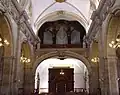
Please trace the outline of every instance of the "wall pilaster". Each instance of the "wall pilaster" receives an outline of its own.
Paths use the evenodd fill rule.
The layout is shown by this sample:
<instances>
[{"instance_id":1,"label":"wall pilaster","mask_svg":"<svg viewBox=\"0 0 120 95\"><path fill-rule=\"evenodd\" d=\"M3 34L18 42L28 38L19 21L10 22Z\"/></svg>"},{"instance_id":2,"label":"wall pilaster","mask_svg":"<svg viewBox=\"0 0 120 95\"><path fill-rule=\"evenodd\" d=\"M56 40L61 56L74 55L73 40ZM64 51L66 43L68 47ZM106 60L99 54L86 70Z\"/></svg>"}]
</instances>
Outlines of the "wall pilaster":
<instances>
[{"instance_id":1,"label":"wall pilaster","mask_svg":"<svg viewBox=\"0 0 120 95\"><path fill-rule=\"evenodd\" d=\"M93 68L92 66L92 71L89 75L89 87L90 95L97 95L98 91L98 69L95 65Z\"/></svg>"},{"instance_id":2,"label":"wall pilaster","mask_svg":"<svg viewBox=\"0 0 120 95\"><path fill-rule=\"evenodd\" d=\"M99 82L101 90L101 95L109 95L109 83L108 79L109 81L108 72L108 65L107 67L108 63L107 65L107 59L104 54L105 54L105 48L104 50L105 46L105 39L103 35L103 31L101 26L99 26L99 34L98 38L99 36L98 40L99 54Z\"/></svg>"},{"instance_id":3,"label":"wall pilaster","mask_svg":"<svg viewBox=\"0 0 120 95\"><path fill-rule=\"evenodd\" d=\"M110 93L109 95L119 95L118 82L117 78L118 80L117 73L117 60L116 56L108 56L107 60L108 58L108 64L107 62L108 66L109 78L109 87L110 91L109 89Z\"/></svg>"}]
</instances>

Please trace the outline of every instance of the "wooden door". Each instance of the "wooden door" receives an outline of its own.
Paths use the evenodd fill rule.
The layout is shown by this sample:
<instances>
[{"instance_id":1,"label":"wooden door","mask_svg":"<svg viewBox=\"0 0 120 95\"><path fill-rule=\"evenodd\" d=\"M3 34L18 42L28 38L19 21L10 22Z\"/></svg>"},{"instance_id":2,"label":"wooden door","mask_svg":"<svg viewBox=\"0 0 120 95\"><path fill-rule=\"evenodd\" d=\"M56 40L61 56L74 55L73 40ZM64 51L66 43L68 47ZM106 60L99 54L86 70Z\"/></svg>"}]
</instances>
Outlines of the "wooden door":
<instances>
[{"instance_id":1,"label":"wooden door","mask_svg":"<svg viewBox=\"0 0 120 95\"><path fill-rule=\"evenodd\" d=\"M71 90L74 91L74 69L73 68L50 68L49 71L49 92L54 92L52 93L60 92L58 93L70 92ZM61 70L62 69L63 70L65 74L63 75L60 74Z\"/></svg>"},{"instance_id":2,"label":"wooden door","mask_svg":"<svg viewBox=\"0 0 120 95\"><path fill-rule=\"evenodd\" d=\"M66 92L66 83L63 81L59 81L61 82L57 82L56 85L57 91L55 92L62 93Z\"/></svg>"}]
</instances>

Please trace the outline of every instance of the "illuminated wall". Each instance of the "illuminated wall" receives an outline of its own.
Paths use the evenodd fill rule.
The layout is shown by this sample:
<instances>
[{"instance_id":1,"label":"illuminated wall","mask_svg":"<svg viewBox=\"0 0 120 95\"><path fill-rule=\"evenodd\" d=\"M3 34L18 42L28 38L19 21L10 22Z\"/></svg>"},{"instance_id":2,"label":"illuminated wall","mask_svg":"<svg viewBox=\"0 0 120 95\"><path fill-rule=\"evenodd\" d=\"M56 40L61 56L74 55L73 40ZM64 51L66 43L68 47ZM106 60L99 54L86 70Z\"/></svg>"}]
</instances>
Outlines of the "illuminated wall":
<instances>
[{"instance_id":1,"label":"illuminated wall","mask_svg":"<svg viewBox=\"0 0 120 95\"><path fill-rule=\"evenodd\" d=\"M85 78L89 79L88 78L88 73L86 66L79 60L70 58L68 59L63 60L52 58L50 59L44 60L38 67L36 71L36 73L39 73L40 79L40 85L39 87L40 93L43 92L48 92L48 68L57 67L62 67L60 66L74 68L74 79L75 83L74 84L74 88L85 88L85 86L87 86L86 88L88 88L88 79L86 84L85 83ZM36 84L35 87L36 89ZM86 75L87 77L85 77Z\"/></svg>"}]
</instances>

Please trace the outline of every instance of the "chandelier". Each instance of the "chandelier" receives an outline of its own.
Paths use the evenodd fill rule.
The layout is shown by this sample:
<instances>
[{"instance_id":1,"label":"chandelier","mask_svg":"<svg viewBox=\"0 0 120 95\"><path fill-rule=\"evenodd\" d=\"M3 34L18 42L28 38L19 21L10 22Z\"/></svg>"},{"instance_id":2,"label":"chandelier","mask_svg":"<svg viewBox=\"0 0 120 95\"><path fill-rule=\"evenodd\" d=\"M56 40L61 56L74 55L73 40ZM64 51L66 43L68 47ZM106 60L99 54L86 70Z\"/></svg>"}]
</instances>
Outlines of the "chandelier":
<instances>
[{"instance_id":1,"label":"chandelier","mask_svg":"<svg viewBox=\"0 0 120 95\"><path fill-rule=\"evenodd\" d=\"M95 57L90 60L94 63L95 63L99 62L99 58L97 57Z\"/></svg>"},{"instance_id":2,"label":"chandelier","mask_svg":"<svg viewBox=\"0 0 120 95\"><path fill-rule=\"evenodd\" d=\"M116 39L114 40L116 41L113 40L109 43L109 47L114 48L120 48L120 34L118 34Z\"/></svg>"},{"instance_id":3,"label":"chandelier","mask_svg":"<svg viewBox=\"0 0 120 95\"><path fill-rule=\"evenodd\" d=\"M64 75L64 73L62 69L61 70L60 75Z\"/></svg>"},{"instance_id":4,"label":"chandelier","mask_svg":"<svg viewBox=\"0 0 120 95\"><path fill-rule=\"evenodd\" d=\"M0 36L0 47L4 45L9 45L10 43L5 39L4 41Z\"/></svg>"},{"instance_id":5,"label":"chandelier","mask_svg":"<svg viewBox=\"0 0 120 95\"><path fill-rule=\"evenodd\" d=\"M22 54L22 56L20 58L20 62L25 63L30 63L32 61L30 59L26 57Z\"/></svg>"}]
</instances>

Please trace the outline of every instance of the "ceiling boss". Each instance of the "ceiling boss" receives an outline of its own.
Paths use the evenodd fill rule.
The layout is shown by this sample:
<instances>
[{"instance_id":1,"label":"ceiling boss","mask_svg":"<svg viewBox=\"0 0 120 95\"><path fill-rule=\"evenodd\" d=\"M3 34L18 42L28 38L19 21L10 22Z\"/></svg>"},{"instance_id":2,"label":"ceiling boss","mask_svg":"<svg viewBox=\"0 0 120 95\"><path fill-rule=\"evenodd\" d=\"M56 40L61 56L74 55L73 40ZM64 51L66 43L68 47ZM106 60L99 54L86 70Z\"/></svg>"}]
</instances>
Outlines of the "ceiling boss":
<instances>
[{"instance_id":1,"label":"ceiling boss","mask_svg":"<svg viewBox=\"0 0 120 95\"><path fill-rule=\"evenodd\" d=\"M65 0L54 0L57 2L61 3L67 1Z\"/></svg>"}]
</instances>

